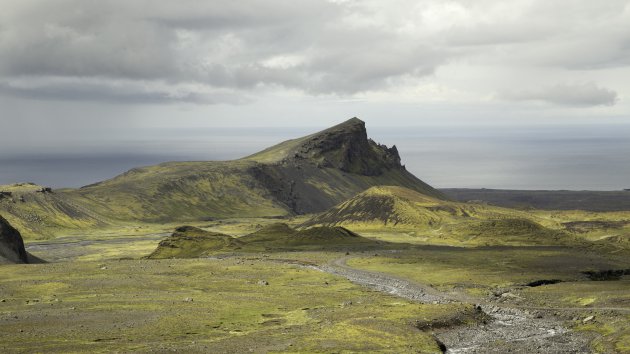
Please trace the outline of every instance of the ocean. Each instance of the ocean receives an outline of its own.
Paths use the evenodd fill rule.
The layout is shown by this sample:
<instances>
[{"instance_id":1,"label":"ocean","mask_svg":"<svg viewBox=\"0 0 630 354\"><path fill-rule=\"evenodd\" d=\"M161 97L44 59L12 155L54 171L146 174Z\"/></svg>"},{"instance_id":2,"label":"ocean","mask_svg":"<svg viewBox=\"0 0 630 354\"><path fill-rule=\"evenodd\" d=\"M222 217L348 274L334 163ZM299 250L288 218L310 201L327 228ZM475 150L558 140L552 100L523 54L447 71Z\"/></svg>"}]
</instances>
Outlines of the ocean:
<instances>
[{"instance_id":1,"label":"ocean","mask_svg":"<svg viewBox=\"0 0 630 354\"><path fill-rule=\"evenodd\" d=\"M529 126L379 127L368 127L368 133L375 141L389 145L395 144L407 169L426 182L438 188L460 187L465 188L609 190L630 189L630 125L577 125L571 126ZM59 146L43 146L21 152L19 148L0 154L0 184L28 181L56 188L67 187L78 187L113 177L131 168L169 161L226 160L243 157L285 140L314 132L313 128L262 128L251 129L234 128L146 130L135 139L119 140L112 138L86 144L59 142Z\"/></svg>"}]
</instances>

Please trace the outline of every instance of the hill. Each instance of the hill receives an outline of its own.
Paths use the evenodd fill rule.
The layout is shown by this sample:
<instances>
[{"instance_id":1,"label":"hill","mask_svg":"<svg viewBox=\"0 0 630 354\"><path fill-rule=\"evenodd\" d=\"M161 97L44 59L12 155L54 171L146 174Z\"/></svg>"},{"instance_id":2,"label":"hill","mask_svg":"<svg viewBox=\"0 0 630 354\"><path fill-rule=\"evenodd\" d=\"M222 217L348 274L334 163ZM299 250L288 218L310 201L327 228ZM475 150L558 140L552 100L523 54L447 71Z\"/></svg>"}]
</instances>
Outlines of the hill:
<instances>
[{"instance_id":1,"label":"hill","mask_svg":"<svg viewBox=\"0 0 630 354\"><path fill-rule=\"evenodd\" d=\"M77 189L34 191L23 192L0 199L0 209L12 223L18 224L28 237L45 237L67 228L96 227L119 223L132 222L161 223L195 221L235 217L273 217L320 212L372 186L385 184L402 186L436 198L446 198L443 194L420 180L405 169L395 146L390 148L376 143L368 138L364 122L355 117L343 123L305 137L284 142L253 155L234 161L171 162L153 166L135 168L115 178Z\"/></svg>"},{"instance_id":2,"label":"hill","mask_svg":"<svg viewBox=\"0 0 630 354\"><path fill-rule=\"evenodd\" d=\"M308 220L302 226L325 225L352 225L353 227L368 228L372 227L377 228L387 227L394 228L401 228L436 227L445 223L473 219L499 219L524 217L530 217L527 213L479 204L453 202L435 198L403 187L393 186L376 186L369 189Z\"/></svg>"},{"instance_id":3,"label":"hill","mask_svg":"<svg viewBox=\"0 0 630 354\"><path fill-rule=\"evenodd\" d=\"M366 238L345 228L336 226L321 226L302 229L298 230L291 228L287 224L278 223L266 226L251 234L240 237L239 240L245 244L244 249L254 250L257 249L272 250L302 248L327 249L333 249L345 246L356 246L360 245L367 246L376 244L376 242Z\"/></svg>"},{"instance_id":4,"label":"hill","mask_svg":"<svg viewBox=\"0 0 630 354\"><path fill-rule=\"evenodd\" d=\"M172 235L159 243L156 249L148 258L154 259L177 258L194 258L206 255L211 252L228 248L237 248L241 243L229 235L207 231L191 226L183 226L176 229Z\"/></svg>"},{"instance_id":5,"label":"hill","mask_svg":"<svg viewBox=\"0 0 630 354\"><path fill-rule=\"evenodd\" d=\"M440 189L443 193L456 200L464 202L469 201L478 201L509 208L529 209L552 210L582 210L599 212L618 211L630 211L630 190L616 191L579 191L557 190L512 190L451 188L450 189Z\"/></svg>"},{"instance_id":6,"label":"hill","mask_svg":"<svg viewBox=\"0 0 630 354\"><path fill-rule=\"evenodd\" d=\"M342 226L354 230L377 232L391 231L418 234L432 238L430 242L447 243L452 242L478 245L495 244L554 244L574 241L576 239L562 232L550 229L539 223L546 221L524 212L479 204L454 202L435 198L402 187L392 186L373 187L303 223L303 227L320 226Z\"/></svg>"},{"instance_id":7,"label":"hill","mask_svg":"<svg viewBox=\"0 0 630 354\"><path fill-rule=\"evenodd\" d=\"M368 239L342 227L316 227L300 230L296 230L282 223L268 225L253 233L237 238L227 235L203 230L198 228L187 226L177 228L173 234L161 242L156 249L148 258L154 259L175 258L195 258L223 252L248 252L271 251L304 250L335 250L356 247L383 246L379 242Z\"/></svg>"},{"instance_id":8,"label":"hill","mask_svg":"<svg viewBox=\"0 0 630 354\"><path fill-rule=\"evenodd\" d=\"M67 194L61 191L54 191L50 188L30 183L19 183L10 185L0 185L0 210L13 226L21 230L24 238L38 238L43 239L50 238L56 230L82 229L106 226L111 223L106 217L92 210L90 206L79 202Z\"/></svg>"},{"instance_id":9,"label":"hill","mask_svg":"<svg viewBox=\"0 0 630 354\"><path fill-rule=\"evenodd\" d=\"M23 239L18 231L14 228L0 215L0 264L5 263L28 263L28 256L24 247Z\"/></svg>"}]
</instances>

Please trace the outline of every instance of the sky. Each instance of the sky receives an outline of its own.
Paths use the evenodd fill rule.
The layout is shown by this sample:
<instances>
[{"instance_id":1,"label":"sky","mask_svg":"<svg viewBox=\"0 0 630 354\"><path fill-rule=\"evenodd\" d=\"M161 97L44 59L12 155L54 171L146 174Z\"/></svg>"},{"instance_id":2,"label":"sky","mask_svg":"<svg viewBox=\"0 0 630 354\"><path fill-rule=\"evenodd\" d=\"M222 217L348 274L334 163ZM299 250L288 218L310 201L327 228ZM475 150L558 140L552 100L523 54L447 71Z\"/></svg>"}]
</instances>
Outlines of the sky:
<instances>
[{"instance_id":1,"label":"sky","mask_svg":"<svg viewBox=\"0 0 630 354\"><path fill-rule=\"evenodd\" d=\"M285 139L316 131L356 116L365 121L374 140L397 145L409 170L437 187L476 187L536 189L628 189L629 162L630 114L630 1L557 0L469 1L415 0L363 1L341 0L187 1L3 0L0 20L0 184L27 180L58 187L73 187L108 178L131 167L171 160L236 158Z\"/></svg>"}]
</instances>

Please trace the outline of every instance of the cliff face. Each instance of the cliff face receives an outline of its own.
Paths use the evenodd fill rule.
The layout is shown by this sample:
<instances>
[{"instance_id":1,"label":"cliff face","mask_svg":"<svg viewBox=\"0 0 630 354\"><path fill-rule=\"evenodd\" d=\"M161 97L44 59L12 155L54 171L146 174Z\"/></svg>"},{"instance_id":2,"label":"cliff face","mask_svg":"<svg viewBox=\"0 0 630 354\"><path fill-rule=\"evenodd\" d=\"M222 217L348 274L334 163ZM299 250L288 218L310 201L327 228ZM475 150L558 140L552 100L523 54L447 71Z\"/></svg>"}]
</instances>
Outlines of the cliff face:
<instances>
[{"instance_id":1,"label":"cliff face","mask_svg":"<svg viewBox=\"0 0 630 354\"><path fill-rule=\"evenodd\" d=\"M19 232L8 223L4 218L0 216L0 261L5 260L12 263L28 263L27 253L26 253L22 237Z\"/></svg>"},{"instance_id":2,"label":"cliff face","mask_svg":"<svg viewBox=\"0 0 630 354\"><path fill-rule=\"evenodd\" d=\"M367 176L375 176L382 175L385 171L393 169L403 169L400 163L400 157L395 146L389 148L385 145L381 145L368 138L365 123L357 118L353 118L345 122L308 137L295 150L293 155L287 160L295 162L301 161L314 162L320 167L336 168L342 171Z\"/></svg>"},{"instance_id":3,"label":"cliff face","mask_svg":"<svg viewBox=\"0 0 630 354\"><path fill-rule=\"evenodd\" d=\"M394 185L403 186L434 197L443 198L441 194L408 172L401 163L397 148L379 144L368 138L365 123L357 118L353 118L340 124L311 135L279 144L253 156L252 160L260 162L262 156L263 162L259 163L248 171L268 191L272 198L284 204L292 213L301 214L319 212L368 188L377 185Z\"/></svg>"}]
</instances>

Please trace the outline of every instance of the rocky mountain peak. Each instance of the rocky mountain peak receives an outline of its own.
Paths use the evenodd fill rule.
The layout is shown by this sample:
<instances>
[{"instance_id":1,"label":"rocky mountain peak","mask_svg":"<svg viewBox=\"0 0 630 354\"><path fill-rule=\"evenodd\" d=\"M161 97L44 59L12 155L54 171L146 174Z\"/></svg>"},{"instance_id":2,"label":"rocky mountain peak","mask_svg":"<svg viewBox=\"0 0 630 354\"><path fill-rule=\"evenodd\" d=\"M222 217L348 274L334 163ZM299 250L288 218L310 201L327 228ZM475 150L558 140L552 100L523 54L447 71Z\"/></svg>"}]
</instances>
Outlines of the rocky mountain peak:
<instances>
[{"instance_id":1,"label":"rocky mountain peak","mask_svg":"<svg viewBox=\"0 0 630 354\"><path fill-rule=\"evenodd\" d=\"M316 163L320 167L337 168L346 172L370 176L380 175L389 169L402 169L398 152L395 146L389 147L379 144L368 138L364 122L355 117L342 123L304 138L303 142L296 147L293 154L290 158L291 162L300 161L307 161Z\"/></svg>"}]
</instances>

